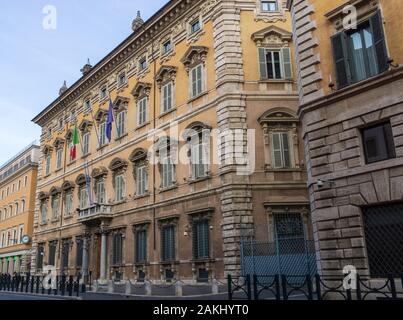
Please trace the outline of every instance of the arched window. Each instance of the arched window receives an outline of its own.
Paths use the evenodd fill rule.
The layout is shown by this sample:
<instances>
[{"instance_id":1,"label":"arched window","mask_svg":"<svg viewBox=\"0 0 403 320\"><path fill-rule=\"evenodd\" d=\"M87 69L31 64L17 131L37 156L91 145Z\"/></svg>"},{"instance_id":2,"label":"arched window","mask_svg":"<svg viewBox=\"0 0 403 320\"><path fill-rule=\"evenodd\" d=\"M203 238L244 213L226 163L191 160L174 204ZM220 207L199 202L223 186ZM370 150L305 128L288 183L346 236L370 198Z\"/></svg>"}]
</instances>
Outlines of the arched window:
<instances>
[{"instance_id":1,"label":"arched window","mask_svg":"<svg viewBox=\"0 0 403 320\"><path fill-rule=\"evenodd\" d=\"M19 213L19 204L17 201L15 204L15 214L13 215L18 215Z\"/></svg>"},{"instance_id":2,"label":"arched window","mask_svg":"<svg viewBox=\"0 0 403 320\"><path fill-rule=\"evenodd\" d=\"M21 203L21 213L24 213L25 211L25 200L22 200Z\"/></svg>"}]
</instances>

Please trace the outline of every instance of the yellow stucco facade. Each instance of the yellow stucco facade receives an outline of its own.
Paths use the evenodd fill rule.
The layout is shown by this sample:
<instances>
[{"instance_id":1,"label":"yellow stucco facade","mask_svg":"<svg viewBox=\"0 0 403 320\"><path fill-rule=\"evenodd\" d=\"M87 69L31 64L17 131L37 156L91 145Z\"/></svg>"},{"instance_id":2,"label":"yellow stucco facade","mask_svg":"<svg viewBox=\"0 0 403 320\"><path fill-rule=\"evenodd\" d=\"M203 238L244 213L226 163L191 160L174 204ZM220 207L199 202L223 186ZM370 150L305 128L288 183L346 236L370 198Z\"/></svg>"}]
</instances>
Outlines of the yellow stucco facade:
<instances>
[{"instance_id":1,"label":"yellow stucco facade","mask_svg":"<svg viewBox=\"0 0 403 320\"><path fill-rule=\"evenodd\" d=\"M24 272L30 269L30 250L32 245L33 223L36 195L37 172L38 166L39 146L35 145L31 145L0 168L0 273Z\"/></svg>"}]
</instances>

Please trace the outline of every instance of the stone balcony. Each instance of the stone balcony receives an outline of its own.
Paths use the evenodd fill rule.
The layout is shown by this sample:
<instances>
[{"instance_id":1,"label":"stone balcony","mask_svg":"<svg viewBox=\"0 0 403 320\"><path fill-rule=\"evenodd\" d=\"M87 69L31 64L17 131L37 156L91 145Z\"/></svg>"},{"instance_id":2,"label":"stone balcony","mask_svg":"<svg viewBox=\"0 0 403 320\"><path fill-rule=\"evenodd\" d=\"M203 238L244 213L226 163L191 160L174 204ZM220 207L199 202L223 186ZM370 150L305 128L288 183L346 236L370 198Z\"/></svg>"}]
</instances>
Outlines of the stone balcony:
<instances>
[{"instance_id":1,"label":"stone balcony","mask_svg":"<svg viewBox=\"0 0 403 320\"><path fill-rule=\"evenodd\" d=\"M97 220L111 219L112 217L112 207L111 205L101 204L93 204L93 205L89 207L84 209L80 209L78 213L78 221L83 223L96 221Z\"/></svg>"}]
</instances>

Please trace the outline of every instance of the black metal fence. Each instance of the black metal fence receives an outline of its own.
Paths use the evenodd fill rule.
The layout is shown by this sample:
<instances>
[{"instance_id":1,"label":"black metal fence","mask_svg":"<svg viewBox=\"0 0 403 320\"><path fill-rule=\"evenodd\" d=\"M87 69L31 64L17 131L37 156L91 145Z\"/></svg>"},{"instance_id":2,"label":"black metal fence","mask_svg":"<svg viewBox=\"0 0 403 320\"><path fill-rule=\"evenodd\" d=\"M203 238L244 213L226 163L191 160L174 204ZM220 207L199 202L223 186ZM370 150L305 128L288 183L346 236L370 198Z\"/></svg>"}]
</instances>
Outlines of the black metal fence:
<instances>
[{"instance_id":1,"label":"black metal fence","mask_svg":"<svg viewBox=\"0 0 403 320\"><path fill-rule=\"evenodd\" d=\"M403 299L403 275L395 276L396 275L378 276L376 280L372 279L367 276L361 276L357 274L355 283L349 282L347 287L345 278L338 276L321 276L317 274L315 275L298 276L288 275L248 275L240 277L233 277L229 274L227 279L229 300L292 300L363 300L386 299Z\"/></svg>"},{"instance_id":2,"label":"black metal fence","mask_svg":"<svg viewBox=\"0 0 403 320\"><path fill-rule=\"evenodd\" d=\"M0 291L9 292L52 295L59 296L79 296L81 294L86 292L86 287L84 283L82 283L80 275L75 277L63 275L57 276L53 283L50 277L46 278L46 276L26 275L19 275L17 274L12 276L8 274L0 274Z\"/></svg>"}]
</instances>

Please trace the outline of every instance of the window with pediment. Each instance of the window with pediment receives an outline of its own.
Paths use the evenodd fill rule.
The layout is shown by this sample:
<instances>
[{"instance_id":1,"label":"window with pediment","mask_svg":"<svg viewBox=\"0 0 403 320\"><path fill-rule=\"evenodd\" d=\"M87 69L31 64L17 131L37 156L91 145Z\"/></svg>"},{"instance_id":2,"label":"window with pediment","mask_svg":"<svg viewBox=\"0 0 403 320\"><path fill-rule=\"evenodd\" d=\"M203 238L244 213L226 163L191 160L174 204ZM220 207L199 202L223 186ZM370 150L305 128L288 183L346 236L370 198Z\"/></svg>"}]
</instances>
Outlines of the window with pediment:
<instances>
[{"instance_id":1,"label":"window with pediment","mask_svg":"<svg viewBox=\"0 0 403 320\"><path fill-rule=\"evenodd\" d=\"M187 153L190 161L190 176L191 180L203 178L208 176L210 172L210 137L211 127L203 123L199 122L195 122L188 126L184 133L183 137L187 144L188 151Z\"/></svg>"},{"instance_id":2,"label":"window with pediment","mask_svg":"<svg viewBox=\"0 0 403 320\"><path fill-rule=\"evenodd\" d=\"M46 176L50 175L51 171L51 161L52 157L51 156L53 149L51 146L46 146L43 148L44 162L44 175Z\"/></svg>"},{"instance_id":3,"label":"window with pediment","mask_svg":"<svg viewBox=\"0 0 403 320\"><path fill-rule=\"evenodd\" d=\"M177 152L178 148L178 141L170 137L165 136L158 139L156 146L156 154L158 158L158 165L160 176L160 189L165 189L170 188L175 186L177 182L176 177Z\"/></svg>"},{"instance_id":4,"label":"window with pediment","mask_svg":"<svg viewBox=\"0 0 403 320\"><path fill-rule=\"evenodd\" d=\"M91 122L87 120L83 120L80 125L79 129L81 133L81 142L80 140L81 148L81 152L83 157L89 155L90 153L90 144L91 132L92 124Z\"/></svg>"},{"instance_id":5,"label":"window with pediment","mask_svg":"<svg viewBox=\"0 0 403 320\"><path fill-rule=\"evenodd\" d=\"M60 205L61 199L61 189L54 187L50 190L51 202L52 216L52 220L55 220L59 219L60 215L60 211L61 207Z\"/></svg>"},{"instance_id":6,"label":"window with pediment","mask_svg":"<svg viewBox=\"0 0 403 320\"><path fill-rule=\"evenodd\" d=\"M39 220L41 224L46 224L47 222L47 214L49 195L46 193L42 192L39 194L40 210L40 215Z\"/></svg>"},{"instance_id":7,"label":"window with pediment","mask_svg":"<svg viewBox=\"0 0 403 320\"><path fill-rule=\"evenodd\" d=\"M67 218L68 217L72 216L74 212L73 203L73 199L74 183L70 181L65 181L62 186L61 188L63 196L64 206L64 214Z\"/></svg>"},{"instance_id":8,"label":"window with pediment","mask_svg":"<svg viewBox=\"0 0 403 320\"><path fill-rule=\"evenodd\" d=\"M298 133L298 119L296 114L291 110L284 108L276 108L265 113L259 120L263 130L266 169L271 170L278 170L297 169L301 167L299 156Z\"/></svg>"},{"instance_id":9,"label":"window with pediment","mask_svg":"<svg viewBox=\"0 0 403 320\"><path fill-rule=\"evenodd\" d=\"M261 80L293 80L293 70L290 46L292 37L292 33L275 26L270 26L253 34L252 38L256 44L258 49L258 53L260 77Z\"/></svg>"},{"instance_id":10,"label":"window with pediment","mask_svg":"<svg viewBox=\"0 0 403 320\"><path fill-rule=\"evenodd\" d=\"M118 96L113 103L113 107L115 116L116 130L117 138L120 138L127 134L127 110L129 102L129 99L125 97Z\"/></svg>"},{"instance_id":11,"label":"window with pediment","mask_svg":"<svg viewBox=\"0 0 403 320\"><path fill-rule=\"evenodd\" d=\"M75 181L78 186L78 188L79 206L81 210L86 209L90 206L90 178L85 176L84 174L80 174L76 179L77 180Z\"/></svg>"},{"instance_id":12,"label":"window with pediment","mask_svg":"<svg viewBox=\"0 0 403 320\"><path fill-rule=\"evenodd\" d=\"M147 156L147 151L143 149L137 149L133 151L130 157L130 161L132 162L133 168L133 175L136 185L136 196L142 196L148 193L148 172L149 164Z\"/></svg>"},{"instance_id":13,"label":"window with pediment","mask_svg":"<svg viewBox=\"0 0 403 320\"><path fill-rule=\"evenodd\" d=\"M115 202L121 202L125 200L126 192L126 174L128 163L124 160L120 158L116 158L114 159L113 159L109 166L109 171L110 169L113 173L112 178L113 187L115 191Z\"/></svg>"},{"instance_id":14,"label":"window with pediment","mask_svg":"<svg viewBox=\"0 0 403 320\"><path fill-rule=\"evenodd\" d=\"M148 120L149 116L148 114L149 112L149 98L151 89L151 85L150 83L138 82L132 92L133 97L134 96L137 108L136 113L136 118L137 116L136 122L138 127L140 127L146 124Z\"/></svg>"},{"instance_id":15,"label":"window with pediment","mask_svg":"<svg viewBox=\"0 0 403 320\"><path fill-rule=\"evenodd\" d=\"M184 65L189 77L189 95L190 99L196 98L202 94L207 90L206 71L206 61L208 50L208 48L203 46L191 46L186 52L181 61Z\"/></svg>"},{"instance_id":16,"label":"window with pediment","mask_svg":"<svg viewBox=\"0 0 403 320\"><path fill-rule=\"evenodd\" d=\"M57 138L53 144L56 151L56 170L60 170L62 168L63 160L64 142L64 140L60 138Z\"/></svg>"},{"instance_id":17,"label":"window with pediment","mask_svg":"<svg viewBox=\"0 0 403 320\"><path fill-rule=\"evenodd\" d=\"M156 75L156 80L160 93L161 98L160 105L160 113L163 114L168 112L173 109L174 109L175 105L175 83L177 68L173 66L162 66Z\"/></svg>"},{"instance_id":18,"label":"window with pediment","mask_svg":"<svg viewBox=\"0 0 403 320\"><path fill-rule=\"evenodd\" d=\"M107 143L106 129L107 123L108 110L102 109L100 108L95 115L95 120L98 127L98 148L100 148L106 145Z\"/></svg>"},{"instance_id":19,"label":"window with pediment","mask_svg":"<svg viewBox=\"0 0 403 320\"><path fill-rule=\"evenodd\" d=\"M101 168L96 168L92 171L91 175L94 184L93 187L95 195L95 202L98 204L107 204L106 187L105 189L106 180L108 172L107 168L103 167L99 167Z\"/></svg>"}]
</instances>

